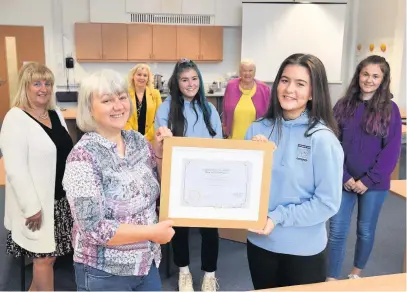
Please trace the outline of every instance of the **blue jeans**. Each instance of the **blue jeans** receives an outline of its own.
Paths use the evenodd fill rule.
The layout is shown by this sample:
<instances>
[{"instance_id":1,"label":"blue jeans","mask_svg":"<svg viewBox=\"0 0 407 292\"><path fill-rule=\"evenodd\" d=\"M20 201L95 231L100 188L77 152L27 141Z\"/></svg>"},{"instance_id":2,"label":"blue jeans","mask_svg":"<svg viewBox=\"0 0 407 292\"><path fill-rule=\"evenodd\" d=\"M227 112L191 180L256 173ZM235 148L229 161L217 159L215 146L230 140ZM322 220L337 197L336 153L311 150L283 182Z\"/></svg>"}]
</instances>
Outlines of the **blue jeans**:
<instances>
[{"instance_id":1,"label":"blue jeans","mask_svg":"<svg viewBox=\"0 0 407 292\"><path fill-rule=\"evenodd\" d=\"M372 250L374 242L375 232L381 208L389 191L375 190L368 190L363 195L359 195L353 192L343 191L342 201L338 213L330 219L330 229L328 241L328 269L327 276L333 278L339 278L346 250L346 243L353 211L356 201L358 201L357 228L357 239L353 266L359 269L364 269Z\"/></svg>"},{"instance_id":2,"label":"blue jeans","mask_svg":"<svg viewBox=\"0 0 407 292\"><path fill-rule=\"evenodd\" d=\"M162 291L161 281L159 272L154 263L152 264L148 275L144 276L117 276L80 263L74 263L76 283L78 291Z\"/></svg>"}]
</instances>

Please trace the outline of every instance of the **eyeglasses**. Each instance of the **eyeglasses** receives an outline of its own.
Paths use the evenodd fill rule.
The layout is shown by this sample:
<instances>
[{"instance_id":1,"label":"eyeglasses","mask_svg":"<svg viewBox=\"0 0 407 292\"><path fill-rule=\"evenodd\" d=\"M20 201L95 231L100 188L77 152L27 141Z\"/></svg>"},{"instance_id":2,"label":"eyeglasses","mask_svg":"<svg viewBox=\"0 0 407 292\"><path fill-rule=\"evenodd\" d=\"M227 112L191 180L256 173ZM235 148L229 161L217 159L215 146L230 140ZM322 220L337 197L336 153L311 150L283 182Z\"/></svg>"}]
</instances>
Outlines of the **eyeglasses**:
<instances>
[{"instance_id":1,"label":"eyeglasses","mask_svg":"<svg viewBox=\"0 0 407 292\"><path fill-rule=\"evenodd\" d=\"M188 63L192 61L189 59L183 58L181 59L180 59L179 63L181 64L184 63Z\"/></svg>"}]
</instances>

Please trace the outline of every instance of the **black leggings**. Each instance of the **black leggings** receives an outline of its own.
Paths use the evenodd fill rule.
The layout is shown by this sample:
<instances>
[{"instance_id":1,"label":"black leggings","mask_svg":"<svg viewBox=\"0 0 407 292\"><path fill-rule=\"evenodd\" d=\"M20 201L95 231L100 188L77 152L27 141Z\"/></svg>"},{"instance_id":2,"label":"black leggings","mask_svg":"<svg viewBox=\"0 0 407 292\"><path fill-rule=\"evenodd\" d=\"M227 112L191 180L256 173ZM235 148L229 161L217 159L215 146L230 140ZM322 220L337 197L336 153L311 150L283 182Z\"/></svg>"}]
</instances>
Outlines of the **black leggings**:
<instances>
[{"instance_id":1,"label":"black leggings","mask_svg":"<svg viewBox=\"0 0 407 292\"><path fill-rule=\"evenodd\" d=\"M275 253L261 248L247 241L247 254L252 281L253 283L254 289L264 289L288 286L297 285L309 284L313 283L324 282L326 278L326 272L325 253L324 251L318 254L311 256L300 256Z\"/></svg>"},{"instance_id":2,"label":"black leggings","mask_svg":"<svg viewBox=\"0 0 407 292\"><path fill-rule=\"evenodd\" d=\"M217 264L219 245L218 229L214 228L199 228L202 239L201 250L201 269L206 272L214 272L217 268ZM188 266L190 262L189 255L189 227L174 227L175 234L172 240L173 251L174 259L174 263L179 267L183 267Z\"/></svg>"}]
</instances>

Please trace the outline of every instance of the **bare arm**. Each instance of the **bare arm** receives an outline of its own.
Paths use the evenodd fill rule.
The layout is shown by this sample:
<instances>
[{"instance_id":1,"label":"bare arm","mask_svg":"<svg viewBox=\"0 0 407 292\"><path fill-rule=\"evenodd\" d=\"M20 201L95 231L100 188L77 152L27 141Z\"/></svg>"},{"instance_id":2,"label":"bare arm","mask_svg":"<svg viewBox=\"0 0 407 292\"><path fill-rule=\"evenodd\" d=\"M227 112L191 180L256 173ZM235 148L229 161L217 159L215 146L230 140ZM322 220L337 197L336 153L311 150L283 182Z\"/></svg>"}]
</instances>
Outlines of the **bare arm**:
<instances>
[{"instance_id":1,"label":"bare arm","mask_svg":"<svg viewBox=\"0 0 407 292\"><path fill-rule=\"evenodd\" d=\"M156 132L154 138L154 151L151 147L152 158L153 156L155 159L155 165L154 165L157 169L159 179L161 180L162 168L163 148L163 141L165 137L172 137L172 132L166 127L159 127Z\"/></svg>"}]
</instances>

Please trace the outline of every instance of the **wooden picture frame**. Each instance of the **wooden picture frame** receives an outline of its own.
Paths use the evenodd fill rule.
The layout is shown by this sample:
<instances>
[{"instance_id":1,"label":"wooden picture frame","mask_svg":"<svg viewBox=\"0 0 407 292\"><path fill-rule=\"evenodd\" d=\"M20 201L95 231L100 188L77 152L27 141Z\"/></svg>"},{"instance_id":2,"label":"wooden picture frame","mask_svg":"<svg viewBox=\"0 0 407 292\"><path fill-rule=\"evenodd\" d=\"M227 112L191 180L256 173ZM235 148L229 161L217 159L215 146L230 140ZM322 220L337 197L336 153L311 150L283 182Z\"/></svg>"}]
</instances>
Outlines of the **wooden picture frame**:
<instances>
[{"instance_id":1,"label":"wooden picture frame","mask_svg":"<svg viewBox=\"0 0 407 292\"><path fill-rule=\"evenodd\" d=\"M266 224L270 191L271 173L273 158L273 153L276 148L275 144L271 142L259 142L240 140L177 137L176 137L164 139L161 184L160 211L160 221L170 219L174 221L174 226L227 228L242 229L262 229ZM209 187L199 189L197 197L192 199L184 194L192 194L190 189L186 190L186 185L189 181L192 185L202 177L203 185L208 182ZM234 200L226 200L230 197L227 191L224 197L217 195L208 195L217 187L218 179L222 190L231 190L232 195L241 196ZM208 167L188 172L191 160L196 165L210 165L225 166L221 173L216 171L216 166L208 172ZM247 180L242 192L236 192L234 188L243 189L235 184L230 185L234 178L238 184L243 181L236 178L236 173L242 173ZM201 201L204 206L188 206L192 200L194 204ZM212 175L217 183L212 184ZM235 164L239 167L231 167ZM202 190L205 194L201 196Z\"/></svg>"}]
</instances>

